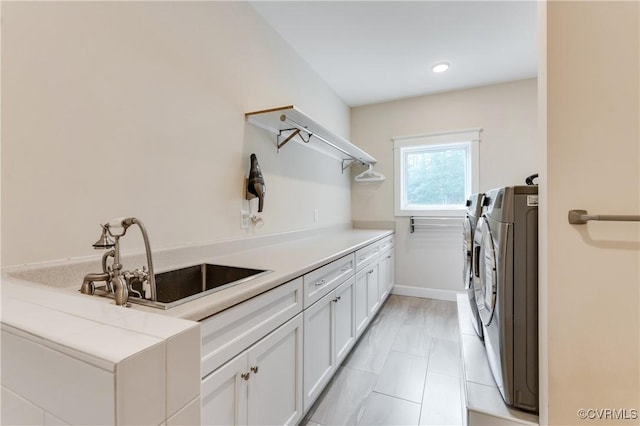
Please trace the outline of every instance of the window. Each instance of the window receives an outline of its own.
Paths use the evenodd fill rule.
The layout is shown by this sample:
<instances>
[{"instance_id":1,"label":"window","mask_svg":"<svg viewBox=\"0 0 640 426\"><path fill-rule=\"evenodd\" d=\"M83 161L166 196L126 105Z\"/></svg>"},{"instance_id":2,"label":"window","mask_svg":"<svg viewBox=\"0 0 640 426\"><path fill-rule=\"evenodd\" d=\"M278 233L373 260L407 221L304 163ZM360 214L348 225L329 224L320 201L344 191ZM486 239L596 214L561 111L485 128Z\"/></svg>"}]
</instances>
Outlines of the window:
<instances>
[{"instance_id":1,"label":"window","mask_svg":"<svg viewBox=\"0 0 640 426\"><path fill-rule=\"evenodd\" d=\"M394 138L395 184L394 204L396 217L414 215L428 216L432 215L449 216L461 215L465 208L465 203L470 194L478 191L478 146L480 129L469 130L405 137Z\"/></svg>"}]
</instances>

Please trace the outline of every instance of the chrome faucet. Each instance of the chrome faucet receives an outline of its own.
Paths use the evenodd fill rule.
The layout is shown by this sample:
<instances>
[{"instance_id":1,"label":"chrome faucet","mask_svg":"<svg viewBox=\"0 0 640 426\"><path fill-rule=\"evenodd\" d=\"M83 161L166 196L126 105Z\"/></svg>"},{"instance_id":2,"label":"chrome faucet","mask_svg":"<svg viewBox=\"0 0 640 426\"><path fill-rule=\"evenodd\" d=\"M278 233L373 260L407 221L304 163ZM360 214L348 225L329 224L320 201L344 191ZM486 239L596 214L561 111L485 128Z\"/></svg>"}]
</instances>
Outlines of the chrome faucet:
<instances>
[{"instance_id":1,"label":"chrome faucet","mask_svg":"<svg viewBox=\"0 0 640 426\"><path fill-rule=\"evenodd\" d=\"M86 274L80 289L80 293L93 295L96 289L94 282L105 281L105 292L113 294L116 305L126 306L130 293L142 299L157 301L157 293L151 251L147 232L142 222L136 218L118 218L102 226L102 235L93 247L97 249L111 249L102 256L102 272ZM120 238L124 236L128 228L133 224L137 224L141 231L145 246L147 267L130 271L122 270L120 251ZM109 257L113 258L112 264L108 267L107 262ZM142 288L142 292L135 289L134 284ZM122 232L117 230L122 227Z\"/></svg>"}]
</instances>

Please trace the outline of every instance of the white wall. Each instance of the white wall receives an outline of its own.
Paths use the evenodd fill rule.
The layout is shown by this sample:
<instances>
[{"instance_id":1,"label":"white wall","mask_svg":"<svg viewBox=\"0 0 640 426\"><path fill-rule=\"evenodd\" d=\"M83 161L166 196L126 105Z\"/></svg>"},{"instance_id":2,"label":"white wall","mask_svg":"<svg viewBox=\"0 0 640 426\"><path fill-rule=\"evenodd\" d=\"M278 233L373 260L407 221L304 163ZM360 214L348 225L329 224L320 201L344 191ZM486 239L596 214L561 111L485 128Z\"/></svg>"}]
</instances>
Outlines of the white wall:
<instances>
[{"instance_id":1,"label":"white wall","mask_svg":"<svg viewBox=\"0 0 640 426\"><path fill-rule=\"evenodd\" d=\"M546 215L541 222L541 260L544 267L540 282L542 317L541 342L542 390L541 424L560 425L575 424L639 424L631 409L640 410L640 223L591 222L587 225L569 225L566 212L571 209L584 209L593 214L640 214L640 2L548 2L546 17L547 175L542 202L547 204ZM620 419L596 413L596 409L619 410ZM578 409L587 409L588 419L581 420Z\"/></svg>"},{"instance_id":2,"label":"white wall","mask_svg":"<svg viewBox=\"0 0 640 426\"><path fill-rule=\"evenodd\" d=\"M99 235L99 224L117 216L135 216L145 222L153 248L346 223L350 220L350 176L341 174L340 163L291 143L279 156L274 147L275 137L244 122L244 112L293 104L333 131L348 138L350 110L245 2L2 2L2 265L9 265L91 255L91 245ZM248 231L240 230L240 210L247 207L243 186L251 152L257 153L267 184L263 228ZM123 239L123 249L137 251L143 246L136 229ZM319 208L319 222L314 222L314 209Z\"/></svg>"},{"instance_id":3,"label":"white wall","mask_svg":"<svg viewBox=\"0 0 640 426\"><path fill-rule=\"evenodd\" d=\"M541 163L537 141L537 84L535 79L525 80L360 107L352 109L352 141L379 160L374 169L381 172L388 178L381 184L352 185L352 214L355 221L396 221L396 285L411 287L408 294L454 298L453 292L462 290L462 228L422 230L410 235L408 217L393 217L393 155L391 138L399 136L482 127L480 150L480 178L479 189L483 191L497 187L524 183L525 177L537 172Z\"/></svg>"}]
</instances>

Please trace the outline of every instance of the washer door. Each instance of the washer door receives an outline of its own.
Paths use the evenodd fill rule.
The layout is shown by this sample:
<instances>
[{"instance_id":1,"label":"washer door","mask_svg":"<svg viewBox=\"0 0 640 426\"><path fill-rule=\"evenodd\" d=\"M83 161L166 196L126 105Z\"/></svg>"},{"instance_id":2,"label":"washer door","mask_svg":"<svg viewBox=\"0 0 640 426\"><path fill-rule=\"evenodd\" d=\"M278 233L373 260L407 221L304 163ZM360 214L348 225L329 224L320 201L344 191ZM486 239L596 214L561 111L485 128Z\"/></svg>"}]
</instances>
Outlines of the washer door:
<instances>
[{"instance_id":1,"label":"washer door","mask_svg":"<svg viewBox=\"0 0 640 426\"><path fill-rule=\"evenodd\" d=\"M495 308L497 292L497 284L496 261L494 241L488 221L483 217L484 220L478 222L479 229L475 232L481 232L480 244L475 247L477 258L476 263L478 268L479 282L479 288L475 288L476 301L480 317L484 325L488 326L491 322Z\"/></svg>"},{"instance_id":2,"label":"washer door","mask_svg":"<svg viewBox=\"0 0 640 426\"><path fill-rule=\"evenodd\" d=\"M471 286L471 282L472 254L473 250L472 229L471 221L468 215L464 217L463 226L463 259L464 263L463 272L463 278L464 288L468 290Z\"/></svg>"}]
</instances>

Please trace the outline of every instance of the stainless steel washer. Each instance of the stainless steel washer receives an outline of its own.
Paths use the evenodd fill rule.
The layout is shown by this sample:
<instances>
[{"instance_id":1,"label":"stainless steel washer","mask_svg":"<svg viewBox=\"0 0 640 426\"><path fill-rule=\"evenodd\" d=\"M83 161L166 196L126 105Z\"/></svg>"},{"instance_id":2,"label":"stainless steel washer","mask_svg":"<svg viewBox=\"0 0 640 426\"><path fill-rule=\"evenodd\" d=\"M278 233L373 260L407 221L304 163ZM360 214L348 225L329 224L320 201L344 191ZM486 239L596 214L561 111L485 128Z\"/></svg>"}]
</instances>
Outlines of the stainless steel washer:
<instances>
[{"instance_id":1,"label":"stainless steel washer","mask_svg":"<svg viewBox=\"0 0 640 426\"><path fill-rule=\"evenodd\" d=\"M481 339L483 338L482 323L478 311L475 296L472 273L473 257L473 241L477 223L482 213L484 194L480 193L476 194L472 194L466 202L467 210L463 223L463 255L464 259L463 276L463 284L467 292L472 314L472 323L476 332Z\"/></svg>"},{"instance_id":2,"label":"stainless steel washer","mask_svg":"<svg viewBox=\"0 0 640 426\"><path fill-rule=\"evenodd\" d=\"M493 376L505 402L512 407L534 412L538 412L538 272L538 186L514 186L487 191L488 207L478 222L474 242L474 254L477 260L474 264L474 285L477 307L483 326L485 347Z\"/></svg>"}]
</instances>

